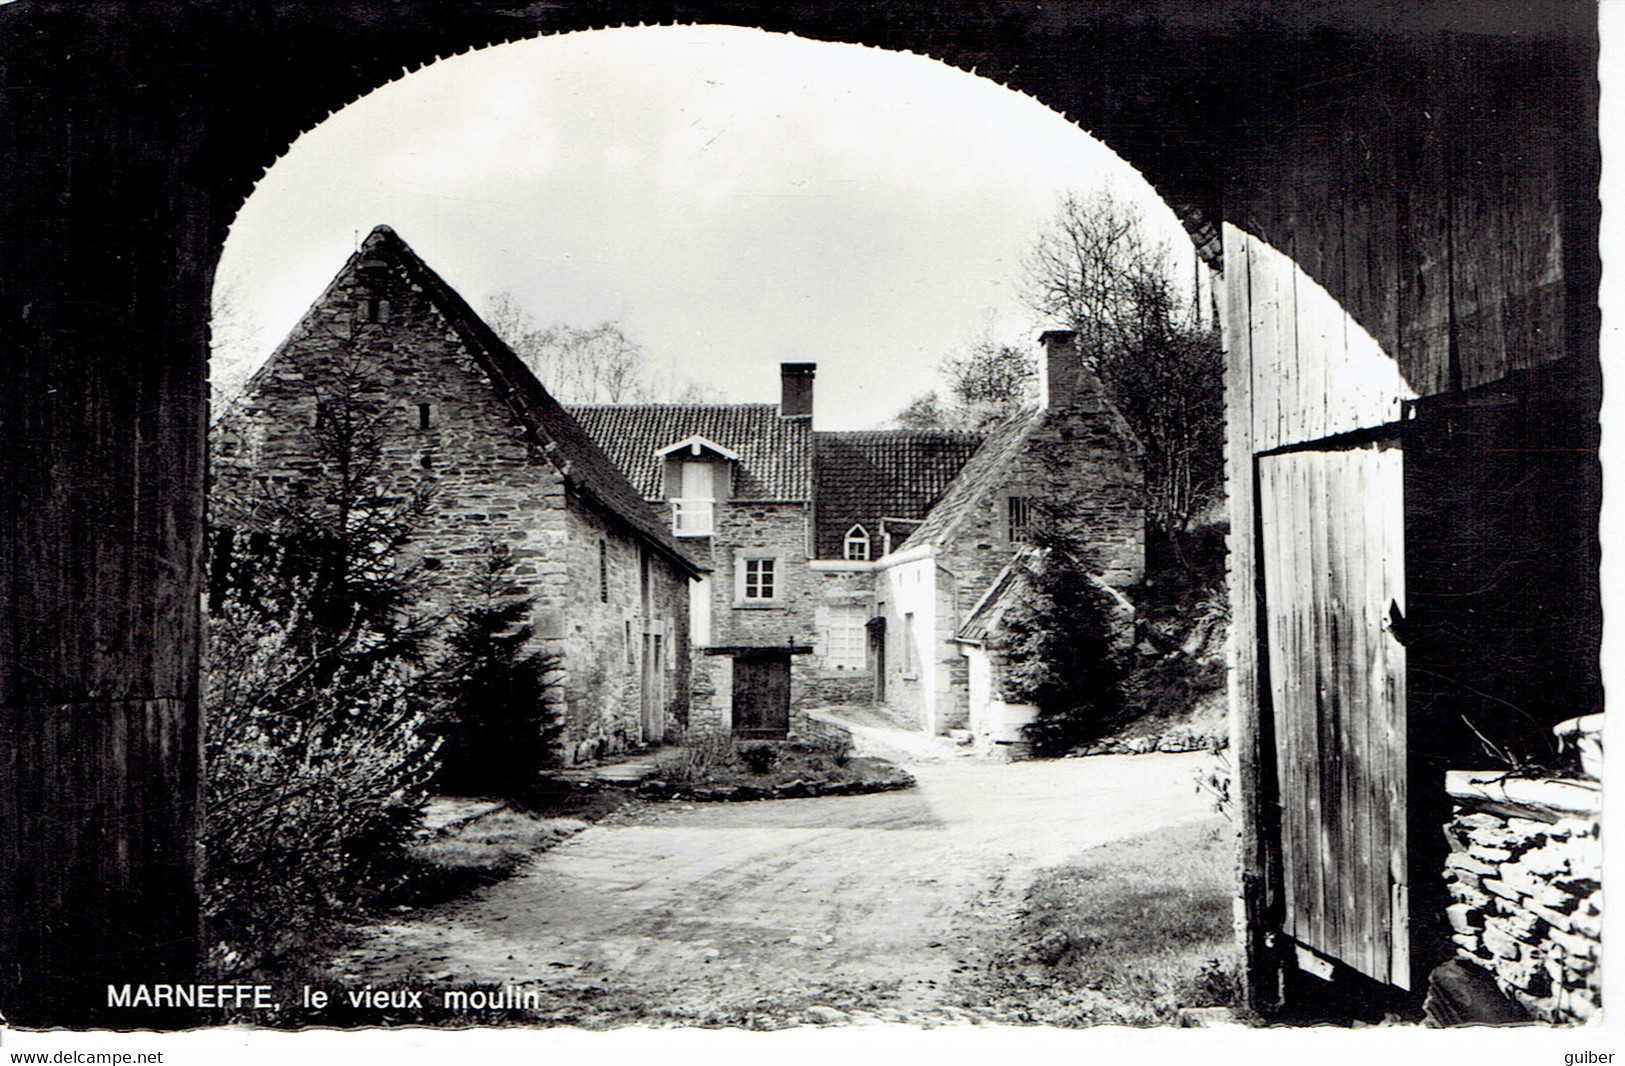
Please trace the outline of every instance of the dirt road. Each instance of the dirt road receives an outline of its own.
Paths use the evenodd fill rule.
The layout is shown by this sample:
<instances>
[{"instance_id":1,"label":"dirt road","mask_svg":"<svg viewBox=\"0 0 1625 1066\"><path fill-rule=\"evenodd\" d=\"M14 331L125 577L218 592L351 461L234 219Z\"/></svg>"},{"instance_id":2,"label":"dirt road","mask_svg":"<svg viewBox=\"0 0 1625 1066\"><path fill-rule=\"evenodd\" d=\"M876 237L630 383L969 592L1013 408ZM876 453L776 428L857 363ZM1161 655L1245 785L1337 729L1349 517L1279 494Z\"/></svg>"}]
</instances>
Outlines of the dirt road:
<instances>
[{"instance_id":1,"label":"dirt road","mask_svg":"<svg viewBox=\"0 0 1625 1066\"><path fill-rule=\"evenodd\" d=\"M426 980L452 987L499 983L542 992L543 1004L524 1018L580 1024L776 1024L854 1019L924 1022L972 1019L954 991L988 939L1009 926L1033 873L1104 842L1209 817L1206 801L1193 787L1193 773L1209 756L1191 753L994 764L965 759L912 764L919 788L867 796L723 804L653 805L607 819L541 855L523 872L467 900L374 928L361 948L340 961L346 983Z\"/></svg>"}]
</instances>

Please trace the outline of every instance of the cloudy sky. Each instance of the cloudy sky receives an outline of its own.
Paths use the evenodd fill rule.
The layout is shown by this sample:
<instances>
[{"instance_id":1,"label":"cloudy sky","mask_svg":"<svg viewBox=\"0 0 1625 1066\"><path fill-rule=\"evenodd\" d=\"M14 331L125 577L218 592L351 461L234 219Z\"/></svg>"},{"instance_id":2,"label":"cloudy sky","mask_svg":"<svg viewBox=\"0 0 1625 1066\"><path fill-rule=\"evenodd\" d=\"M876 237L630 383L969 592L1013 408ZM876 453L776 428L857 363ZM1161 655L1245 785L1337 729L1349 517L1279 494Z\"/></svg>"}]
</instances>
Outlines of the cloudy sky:
<instances>
[{"instance_id":1,"label":"cloudy sky","mask_svg":"<svg viewBox=\"0 0 1625 1066\"><path fill-rule=\"evenodd\" d=\"M442 61L368 95L302 137L265 177L232 226L217 281L216 385L232 390L269 354L375 224L389 224L479 311L492 294L511 291L539 322L589 327L612 320L643 345L658 371L707 384L731 401L774 401L781 360L818 363L816 423L822 428L870 428L934 385L936 364L992 320L999 339L1030 343L1042 326L1019 302L1020 262L1061 191L1110 184L1120 196L1145 204L1150 232L1169 241L1182 277L1190 277L1190 245L1167 210L1133 169L1062 117L1027 97L923 57L733 28L648 28L570 34L493 48Z\"/></svg>"}]
</instances>

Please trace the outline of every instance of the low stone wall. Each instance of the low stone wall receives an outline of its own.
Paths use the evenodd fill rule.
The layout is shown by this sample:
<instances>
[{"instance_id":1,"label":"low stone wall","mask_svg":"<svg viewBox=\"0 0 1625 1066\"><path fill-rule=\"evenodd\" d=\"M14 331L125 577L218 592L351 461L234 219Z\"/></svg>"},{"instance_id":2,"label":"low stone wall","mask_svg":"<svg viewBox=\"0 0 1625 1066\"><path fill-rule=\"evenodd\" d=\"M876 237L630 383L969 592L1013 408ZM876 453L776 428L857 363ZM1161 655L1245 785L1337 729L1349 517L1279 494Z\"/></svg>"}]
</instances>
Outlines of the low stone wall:
<instances>
[{"instance_id":1,"label":"low stone wall","mask_svg":"<svg viewBox=\"0 0 1625 1066\"><path fill-rule=\"evenodd\" d=\"M789 735L794 739L816 743L838 744L851 741L851 732L841 724L821 715L801 709L792 709L790 716Z\"/></svg>"},{"instance_id":2,"label":"low stone wall","mask_svg":"<svg viewBox=\"0 0 1625 1066\"><path fill-rule=\"evenodd\" d=\"M1454 816L1444 829L1452 850L1444 869L1453 902L1447 911L1459 957L1490 972L1499 987L1540 1020L1557 1023L1585 1022L1600 1009L1601 861L1600 787L1589 781L1513 778L1498 774L1456 772L1447 775L1447 788L1454 801Z\"/></svg>"},{"instance_id":3,"label":"low stone wall","mask_svg":"<svg viewBox=\"0 0 1625 1066\"><path fill-rule=\"evenodd\" d=\"M874 678L868 674L832 674L820 672L807 678L802 690L798 693L796 703L802 707L845 705L867 706L874 703Z\"/></svg>"}]
</instances>

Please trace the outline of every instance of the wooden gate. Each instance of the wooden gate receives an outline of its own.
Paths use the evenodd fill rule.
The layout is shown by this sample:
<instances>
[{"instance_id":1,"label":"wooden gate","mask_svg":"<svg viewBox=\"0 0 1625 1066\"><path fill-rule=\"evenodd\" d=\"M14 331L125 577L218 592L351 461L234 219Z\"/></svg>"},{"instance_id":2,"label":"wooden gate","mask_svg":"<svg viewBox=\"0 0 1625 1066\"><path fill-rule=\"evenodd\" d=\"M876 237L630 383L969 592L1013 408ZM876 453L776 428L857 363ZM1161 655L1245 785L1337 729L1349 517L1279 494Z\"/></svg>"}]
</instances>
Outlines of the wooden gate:
<instances>
[{"instance_id":1,"label":"wooden gate","mask_svg":"<svg viewBox=\"0 0 1625 1066\"><path fill-rule=\"evenodd\" d=\"M787 736L789 723L789 657L787 653L736 654L733 666L733 732L742 737L781 738Z\"/></svg>"},{"instance_id":2,"label":"wooden gate","mask_svg":"<svg viewBox=\"0 0 1625 1066\"><path fill-rule=\"evenodd\" d=\"M1404 648L1391 632L1392 619L1404 616L1403 454L1397 443L1375 443L1346 449L1281 453L1258 458L1268 660L1280 802L1285 933L1301 945L1387 984L1410 988L1406 827L1407 751Z\"/></svg>"}]
</instances>

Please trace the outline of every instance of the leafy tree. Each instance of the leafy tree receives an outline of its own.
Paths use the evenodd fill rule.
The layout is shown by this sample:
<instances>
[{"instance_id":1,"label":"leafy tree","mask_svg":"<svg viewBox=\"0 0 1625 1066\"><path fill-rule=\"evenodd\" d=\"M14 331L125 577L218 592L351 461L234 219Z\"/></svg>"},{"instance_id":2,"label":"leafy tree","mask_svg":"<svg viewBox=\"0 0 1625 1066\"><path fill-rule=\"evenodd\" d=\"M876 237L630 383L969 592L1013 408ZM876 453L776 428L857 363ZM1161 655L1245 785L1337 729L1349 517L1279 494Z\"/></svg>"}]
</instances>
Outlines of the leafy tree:
<instances>
[{"instance_id":1,"label":"leafy tree","mask_svg":"<svg viewBox=\"0 0 1625 1066\"><path fill-rule=\"evenodd\" d=\"M448 651L436 677L440 699L434 728L444 739L438 788L454 794L489 794L518 798L534 785L537 772L557 759L556 748L564 726L549 698L559 666L558 656L528 648L534 628L526 622L534 607L534 597L525 596L509 577L515 561L507 545L492 544L461 613L461 622L447 639Z\"/></svg>"},{"instance_id":2,"label":"leafy tree","mask_svg":"<svg viewBox=\"0 0 1625 1066\"><path fill-rule=\"evenodd\" d=\"M906 429L925 430L949 428L951 416L936 390L916 397L907 404L891 421L897 428Z\"/></svg>"},{"instance_id":3,"label":"leafy tree","mask_svg":"<svg viewBox=\"0 0 1625 1066\"><path fill-rule=\"evenodd\" d=\"M1039 233L1025 266L1027 303L1037 312L1078 332L1080 353L1094 365L1112 399L1145 448L1146 511L1153 525L1175 542L1223 496L1223 354L1218 337L1175 297L1165 248L1148 243L1138 215L1106 190L1086 196L1065 195L1052 221Z\"/></svg>"},{"instance_id":4,"label":"leafy tree","mask_svg":"<svg viewBox=\"0 0 1625 1066\"><path fill-rule=\"evenodd\" d=\"M999 659L1003 699L1036 706L1038 716L1023 731L1038 756L1058 756L1092 737L1118 718L1124 703L1124 683L1131 665L1127 644L1132 644L1122 601L1101 582L1086 544L1087 528L1079 501L1065 494L1035 500L1029 547L1015 558L1026 584L1026 596L1006 611L990 648Z\"/></svg>"}]
</instances>

